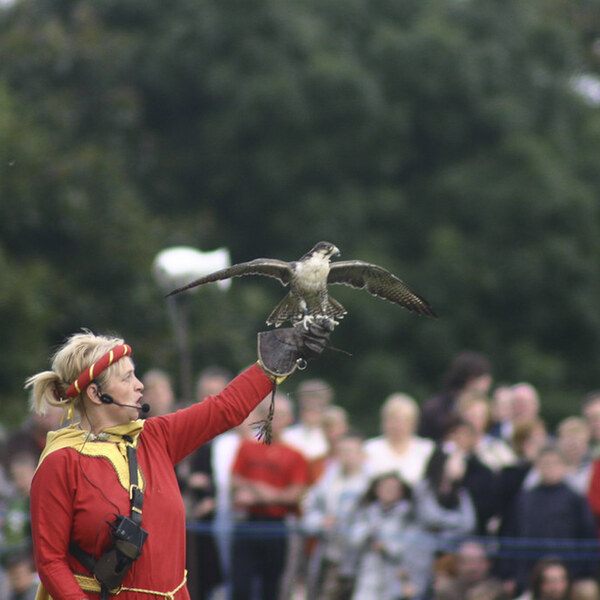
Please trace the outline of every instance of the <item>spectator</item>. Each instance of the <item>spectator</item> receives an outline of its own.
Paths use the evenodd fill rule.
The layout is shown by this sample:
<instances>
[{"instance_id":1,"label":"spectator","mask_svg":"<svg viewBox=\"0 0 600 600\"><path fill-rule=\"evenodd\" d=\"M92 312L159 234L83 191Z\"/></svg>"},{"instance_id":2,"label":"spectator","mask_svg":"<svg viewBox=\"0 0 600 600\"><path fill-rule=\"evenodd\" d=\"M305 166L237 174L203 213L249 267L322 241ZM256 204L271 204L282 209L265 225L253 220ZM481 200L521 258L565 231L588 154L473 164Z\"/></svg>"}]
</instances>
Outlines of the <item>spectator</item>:
<instances>
[{"instance_id":1,"label":"spectator","mask_svg":"<svg viewBox=\"0 0 600 600\"><path fill-rule=\"evenodd\" d=\"M538 392L532 384L525 382L514 384L511 389L512 393L512 429L520 423L527 422L539 417L540 403Z\"/></svg>"},{"instance_id":2,"label":"spectator","mask_svg":"<svg viewBox=\"0 0 600 600\"><path fill-rule=\"evenodd\" d=\"M373 474L387 472L395 470L409 486L413 486L422 479L428 461L434 449L434 444L431 440L418 437L415 433L418 424L419 410L416 401L406 394L397 393L388 397L381 409L382 435L369 440L364 444L369 468Z\"/></svg>"},{"instance_id":3,"label":"spectator","mask_svg":"<svg viewBox=\"0 0 600 600\"><path fill-rule=\"evenodd\" d=\"M484 545L476 541L467 540L460 544L455 554L456 560L456 575L448 581L446 585L439 586L434 595L434 600L464 600L468 597L477 594L481 596L484 589L493 590L495 597L499 592L506 595L502 588L502 583L490 574L491 561L488 556Z\"/></svg>"},{"instance_id":4,"label":"spectator","mask_svg":"<svg viewBox=\"0 0 600 600\"><path fill-rule=\"evenodd\" d=\"M511 387L505 383L496 387L492 395L491 418L492 423L490 424L489 434L509 442L510 440L512 427L511 423L512 419L512 394Z\"/></svg>"},{"instance_id":5,"label":"spectator","mask_svg":"<svg viewBox=\"0 0 600 600\"><path fill-rule=\"evenodd\" d=\"M464 420L457 419L451 426L445 437L443 448L448 452L463 452L466 466L462 484L469 493L475 509L477 522L476 531L477 535L483 536L488 533L488 525L495 515L497 506L496 492L497 488L497 476L491 469L480 460L475 451L478 438L471 423Z\"/></svg>"},{"instance_id":6,"label":"spectator","mask_svg":"<svg viewBox=\"0 0 600 600\"><path fill-rule=\"evenodd\" d=\"M190 595L198 600L206 600L210 598L215 588L224 582L223 571L212 527L215 516L215 490L212 467L212 441L196 450L183 464L189 468L190 472L181 481L182 493L186 502L186 514L188 521L196 527L188 527L187 542L188 587L190 591Z\"/></svg>"},{"instance_id":7,"label":"spectator","mask_svg":"<svg viewBox=\"0 0 600 600\"><path fill-rule=\"evenodd\" d=\"M177 472L186 506L186 518L196 526L189 528L186 535L187 550L188 586L191 596L200 600L208 599L216 588L224 583L224 567L212 526L216 516L216 489L213 474L215 440L223 436L236 436L231 429L217 438L200 447L177 465ZM195 402L200 404L210 396L219 394L231 380L228 371L214 367L209 367L201 372L196 383L195 392ZM163 395L167 395L168 390L167 381L159 380ZM147 392L145 387L144 395L146 399Z\"/></svg>"},{"instance_id":8,"label":"spectator","mask_svg":"<svg viewBox=\"0 0 600 600\"><path fill-rule=\"evenodd\" d=\"M231 498L230 481L232 465L242 438L253 435L249 424L252 420L251 415L239 426L219 435L211 442L210 455L215 498L215 537L219 553L221 568L224 578L228 581L230 568L231 540L231 533L233 525L233 516L231 506ZM211 366L201 370L196 383L196 400L201 401L212 395L218 394L232 380L232 374L227 370L219 366Z\"/></svg>"},{"instance_id":9,"label":"spectator","mask_svg":"<svg viewBox=\"0 0 600 600\"><path fill-rule=\"evenodd\" d=\"M432 582L432 570L435 558L440 553L451 551L458 542L475 531L476 523L476 515L472 500L462 483L466 468L463 452L448 454L438 448L432 455L428 463L424 479L415 486L413 497L415 512L415 523L406 534L406 543L412 550L406 555L405 562L416 588L418 598L426 598Z\"/></svg>"},{"instance_id":10,"label":"spectator","mask_svg":"<svg viewBox=\"0 0 600 600\"><path fill-rule=\"evenodd\" d=\"M369 487L349 529L348 538L349 543L358 553L358 565L353 600L396 600L400 598L411 598L414 594L414 586L410 580L409 571L403 567L403 556L407 550L413 551L404 541L404 534L411 516L410 490L395 471L378 475Z\"/></svg>"},{"instance_id":11,"label":"spectator","mask_svg":"<svg viewBox=\"0 0 600 600\"><path fill-rule=\"evenodd\" d=\"M304 530L310 535L320 535L320 541L311 558L310 576L307 587L307 594L310 599L341 600L349 587L347 581L355 576L355 562L347 544L347 531L351 523L354 512L369 483L363 448L363 440L360 434L351 431L344 434L336 443L336 455L317 484L310 490L305 501L302 522Z\"/></svg>"},{"instance_id":12,"label":"spectator","mask_svg":"<svg viewBox=\"0 0 600 600\"><path fill-rule=\"evenodd\" d=\"M551 552L559 558L566 558L578 551L584 551L588 554L594 549L584 542L596 538L594 519L586 500L567 485L565 481L567 466L561 453L555 445L546 445L537 455L535 465L540 477L540 483L532 488L520 492L515 503L514 518L506 535L515 538L535 540L536 546L535 551L542 555ZM518 590L522 590L527 583L528 574L535 561L526 557L514 556L512 571ZM594 561L587 559L570 560L573 579L590 576L594 569ZM557 548L557 540L563 541Z\"/></svg>"},{"instance_id":13,"label":"spectator","mask_svg":"<svg viewBox=\"0 0 600 600\"><path fill-rule=\"evenodd\" d=\"M30 488L37 464L37 456L25 451L11 456L8 466L9 477L15 489L16 493L12 500L7 505L2 524L3 551L2 555L7 558L14 554L20 555L32 552L30 505Z\"/></svg>"},{"instance_id":14,"label":"spectator","mask_svg":"<svg viewBox=\"0 0 600 600\"><path fill-rule=\"evenodd\" d=\"M582 415L590 427L591 438L590 441L590 448L593 458L600 456L600 391L593 391L584 398L582 405Z\"/></svg>"},{"instance_id":15,"label":"spectator","mask_svg":"<svg viewBox=\"0 0 600 600\"><path fill-rule=\"evenodd\" d=\"M159 416L168 414L174 409L175 401L175 396L173 391L171 379L167 372L160 369L152 369L144 374L141 381L144 385L144 401L149 405L150 409L145 418L153 416Z\"/></svg>"},{"instance_id":16,"label":"spectator","mask_svg":"<svg viewBox=\"0 0 600 600\"><path fill-rule=\"evenodd\" d=\"M487 580L474 586L467 593L464 600L510 600L511 596L505 589L504 585L501 582L492 580Z\"/></svg>"},{"instance_id":17,"label":"spectator","mask_svg":"<svg viewBox=\"0 0 600 600\"><path fill-rule=\"evenodd\" d=\"M205 368L199 374L196 384L195 397L197 402L211 396L219 394L227 385L232 379L232 373L223 367L213 365Z\"/></svg>"},{"instance_id":18,"label":"spectator","mask_svg":"<svg viewBox=\"0 0 600 600\"><path fill-rule=\"evenodd\" d=\"M501 541L514 530L514 519L516 500L521 490L530 488L540 480L534 466L535 459L539 452L547 443L547 431L544 422L538 418L529 422L521 423L514 430L512 436L512 446L517 458L516 462L503 468L498 475L496 499L497 503L497 524L494 528ZM495 573L502 579L510 579L513 566L512 560L507 560L504 556L497 559L494 566ZM513 551L507 550L509 554Z\"/></svg>"},{"instance_id":19,"label":"spectator","mask_svg":"<svg viewBox=\"0 0 600 600\"><path fill-rule=\"evenodd\" d=\"M476 391L482 394L487 394L492 383L491 366L488 358L478 352L467 351L457 354L453 359L449 368L444 376L442 393L428 400L423 404L419 432L420 436L430 438L437 442L441 440L447 428L448 420L455 414L457 397L463 392L469 390Z\"/></svg>"},{"instance_id":20,"label":"spectator","mask_svg":"<svg viewBox=\"0 0 600 600\"><path fill-rule=\"evenodd\" d=\"M571 587L571 594L568 600L600 600L600 587L597 581L593 579L583 579L573 583Z\"/></svg>"},{"instance_id":21,"label":"spectator","mask_svg":"<svg viewBox=\"0 0 600 600\"><path fill-rule=\"evenodd\" d=\"M592 471L590 477L590 482L587 497L588 502L594 516L597 528L599 539L600 537L600 458L595 458L592 464Z\"/></svg>"},{"instance_id":22,"label":"spectator","mask_svg":"<svg viewBox=\"0 0 600 600\"><path fill-rule=\"evenodd\" d=\"M567 469L566 482L576 491L585 496L589 488L591 472L591 454L589 449L590 435L590 427L582 417L568 417L559 423L557 427L557 444L566 461Z\"/></svg>"},{"instance_id":23,"label":"spectator","mask_svg":"<svg viewBox=\"0 0 600 600\"><path fill-rule=\"evenodd\" d=\"M335 459L337 448L337 443L339 439L343 438L348 431L349 427L347 411L342 407L335 405L331 405L324 410L323 417L323 430L327 441L328 451L323 467L326 468L328 461Z\"/></svg>"},{"instance_id":24,"label":"spectator","mask_svg":"<svg viewBox=\"0 0 600 600\"><path fill-rule=\"evenodd\" d=\"M298 402L299 417L298 422L287 427L282 434L282 439L285 443L301 452L308 462L309 470L308 486L315 484L323 474L326 461L330 452L330 447L323 426L323 420L326 408L330 407L333 397L333 390L327 382L321 379L310 379L301 383L296 390L296 395ZM287 562L282 582L281 599L285 600L293 594L293 588L306 578L307 556L311 553L313 546L312 541L306 542L298 533L289 536L288 544ZM300 523L294 523L295 516L289 516L289 522L295 527Z\"/></svg>"},{"instance_id":25,"label":"spectator","mask_svg":"<svg viewBox=\"0 0 600 600\"><path fill-rule=\"evenodd\" d=\"M35 600L37 593L39 581L33 563L33 559L30 552L20 552L3 556L2 563L7 575L9 586L9 591L7 600Z\"/></svg>"},{"instance_id":26,"label":"spectator","mask_svg":"<svg viewBox=\"0 0 600 600\"><path fill-rule=\"evenodd\" d=\"M303 382L299 385L296 392L299 414L298 422L288 427L283 431L282 438L284 442L302 452L309 462L322 461L329 451L328 444L323 429L323 417L325 409L331 404L333 397L333 390L327 382L319 379L311 379ZM313 477L313 483L318 477Z\"/></svg>"},{"instance_id":27,"label":"spectator","mask_svg":"<svg viewBox=\"0 0 600 600\"><path fill-rule=\"evenodd\" d=\"M19 453L11 453L7 461L8 478L14 491L4 508L1 520L0 554L1 562L0 566L7 571L0 574L0 597L4 599L13 597L17 598L19 594L25 590L25 582L28 571L32 570L32 542L30 510L30 487L37 463L37 457L29 451L24 450ZM11 593L7 597L2 593L7 586Z\"/></svg>"},{"instance_id":28,"label":"spectator","mask_svg":"<svg viewBox=\"0 0 600 600\"><path fill-rule=\"evenodd\" d=\"M552 558L544 558L535 564L531 573L531 582L528 590L519 597L518 600L569 600L571 583L568 570L565 565L561 560Z\"/></svg>"},{"instance_id":29,"label":"spectator","mask_svg":"<svg viewBox=\"0 0 600 600\"><path fill-rule=\"evenodd\" d=\"M476 438L474 451L480 461L495 472L499 471L503 467L515 462L516 456L508 444L502 440L487 434L487 430L490 423L490 405L488 399L477 392L466 391L460 395L457 402L457 409L459 416L471 424Z\"/></svg>"},{"instance_id":30,"label":"spectator","mask_svg":"<svg viewBox=\"0 0 600 600\"><path fill-rule=\"evenodd\" d=\"M249 600L255 581L260 587L260 600L275 600L278 595L287 554L287 538L286 517L297 514L300 501L308 485L308 463L302 454L282 441L282 431L292 422L292 406L286 395L277 394L272 425L272 442L269 446L254 439L242 439L232 470L232 482L233 504L237 512L238 520L234 533L232 559L232 600ZM253 415L254 421L266 418L270 398L258 406Z\"/></svg>"},{"instance_id":31,"label":"spectator","mask_svg":"<svg viewBox=\"0 0 600 600\"><path fill-rule=\"evenodd\" d=\"M45 447L47 433L59 428L65 414L62 407L54 406L48 406L44 414L31 413L19 428L14 431L9 437L5 445L5 449L3 455L4 463L10 460L11 455L16 454L28 453L34 455L38 460Z\"/></svg>"},{"instance_id":32,"label":"spectator","mask_svg":"<svg viewBox=\"0 0 600 600\"><path fill-rule=\"evenodd\" d=\"M438 592L443 590L455 579L457 572L457 559L455 553L445 552L447 553L440 553L435 559L433 565L431 592L431 596L435 596Z\"/></svg>"}]
</instances>

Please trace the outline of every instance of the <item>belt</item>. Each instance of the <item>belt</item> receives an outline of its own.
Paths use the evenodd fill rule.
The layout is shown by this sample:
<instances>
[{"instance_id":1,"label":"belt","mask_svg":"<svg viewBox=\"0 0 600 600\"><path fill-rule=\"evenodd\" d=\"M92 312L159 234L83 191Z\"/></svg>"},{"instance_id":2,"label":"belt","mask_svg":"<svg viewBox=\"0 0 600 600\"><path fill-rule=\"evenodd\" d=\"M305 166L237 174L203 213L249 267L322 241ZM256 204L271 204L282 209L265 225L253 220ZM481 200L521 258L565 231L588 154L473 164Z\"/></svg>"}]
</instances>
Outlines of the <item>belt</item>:
<instances>
[{"instance_id":1,"label":"belt","mask_svg":"<svg viewBox=\"0 0 600 600\"><path fill-rule=\"evenodd\" d=\"M129 591L130 592L143 593L158 596L169 600L173 600L176 593L183 588L187 580L187 571L185 569L183 579L181 582L176 588L169 592L163 592L136 588L122 587L109 591L113 595L117 595L121 592ZM74 573L74 576L81 588L83 592L100 593L101 591L101 585L95 577L91 576Z\"/></svg>"}]
</instances>

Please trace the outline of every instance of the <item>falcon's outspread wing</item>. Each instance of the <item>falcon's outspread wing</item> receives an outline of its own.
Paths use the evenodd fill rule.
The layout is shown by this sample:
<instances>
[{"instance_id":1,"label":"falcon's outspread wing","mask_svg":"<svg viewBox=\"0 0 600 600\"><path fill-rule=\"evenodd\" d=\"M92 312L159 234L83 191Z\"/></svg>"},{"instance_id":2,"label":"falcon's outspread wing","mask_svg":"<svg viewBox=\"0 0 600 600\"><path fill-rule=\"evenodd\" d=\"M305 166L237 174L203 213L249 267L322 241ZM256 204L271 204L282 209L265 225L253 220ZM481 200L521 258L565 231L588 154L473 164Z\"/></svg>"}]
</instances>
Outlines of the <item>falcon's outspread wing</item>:
<instances>
[{"instance_id":1,"label":"falcon's outspread wing","mask_svg":"<svg viewBox=\"0 0 600 600\"><path fill-rule=\"evenodd\" d=\"M358 260L331 262L328 278L328 284L342 284L360 289L364 289L373 295L383 298L389 301L400 305L418 314L437 317L428 302L411 291L405 283L383 267Z\"/></svg>"},{"instance_id":2,"label":"falcon's outspread wing","mask_svg":"<svg viewBox=\"0 0 600 600\"><path fill-rule=\"evenodd\" d=\"M271 277L277 279L285 286L289 284L292 274L293 263L289 263L281 260L266 258L259 258L248 262L240 263L218 271L196 280L185 286L176 289L169 293L168 296L173 295L203 284L230 278L249 275L261 275Z\"/></svg>"}]
</instances>

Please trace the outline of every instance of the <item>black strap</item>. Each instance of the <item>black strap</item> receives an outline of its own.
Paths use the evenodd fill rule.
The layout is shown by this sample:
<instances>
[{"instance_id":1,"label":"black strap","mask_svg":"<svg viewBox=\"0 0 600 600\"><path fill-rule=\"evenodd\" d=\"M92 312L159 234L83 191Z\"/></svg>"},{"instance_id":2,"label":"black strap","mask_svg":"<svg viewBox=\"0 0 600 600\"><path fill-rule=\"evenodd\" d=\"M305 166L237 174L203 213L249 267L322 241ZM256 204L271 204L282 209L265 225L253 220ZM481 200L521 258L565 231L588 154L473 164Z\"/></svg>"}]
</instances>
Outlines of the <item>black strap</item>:
<instances>
[{"instance_id":1,"label":"black strap","mask_svg":"<svg viewBox=\"0 0 600 600\"><path fill-rule=\"evenodd\" d=\"M84 551L79 545L72 541L71 541L69 545L69 552L87 569L91 572L93 572L96 565L96 560L94 556Z\"/></svg>"},{"instance_id":2,"label":"black strap","mask_svg":"<svg viewBox=\"0 0 600 600\"><path fill-rule=\"evenodd\" d=\"M137 525L141 525L142 517L143 497L143 493L138 484L138 466L136 453L136 449L134 446L127 444L127 454L129 470L130 486L130 517ZM125 441L132 439L127 436Z\"/></svg>"}]
</instances>

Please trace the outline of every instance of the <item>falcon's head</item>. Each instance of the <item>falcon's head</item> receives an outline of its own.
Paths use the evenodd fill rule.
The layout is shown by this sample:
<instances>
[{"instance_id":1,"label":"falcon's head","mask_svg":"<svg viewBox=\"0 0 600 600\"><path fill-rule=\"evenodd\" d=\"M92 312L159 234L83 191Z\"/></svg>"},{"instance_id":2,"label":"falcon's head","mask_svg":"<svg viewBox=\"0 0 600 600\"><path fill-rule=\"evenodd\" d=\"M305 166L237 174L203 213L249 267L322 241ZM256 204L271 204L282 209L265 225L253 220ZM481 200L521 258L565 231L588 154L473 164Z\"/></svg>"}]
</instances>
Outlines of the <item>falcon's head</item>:
<instances>
[{"instance_id":1,"label":"falcon's head","mask_svg":"<svg viewBox=\"0 0 600 600\"><path fill-rule=\"evenodd\" d=\"M334 244L324 241L322 241L317 243L307 255L309 257L319 255L328 260L333 257L337 257L341 254L338 248Z\"/></svg>"}]
</instances>

